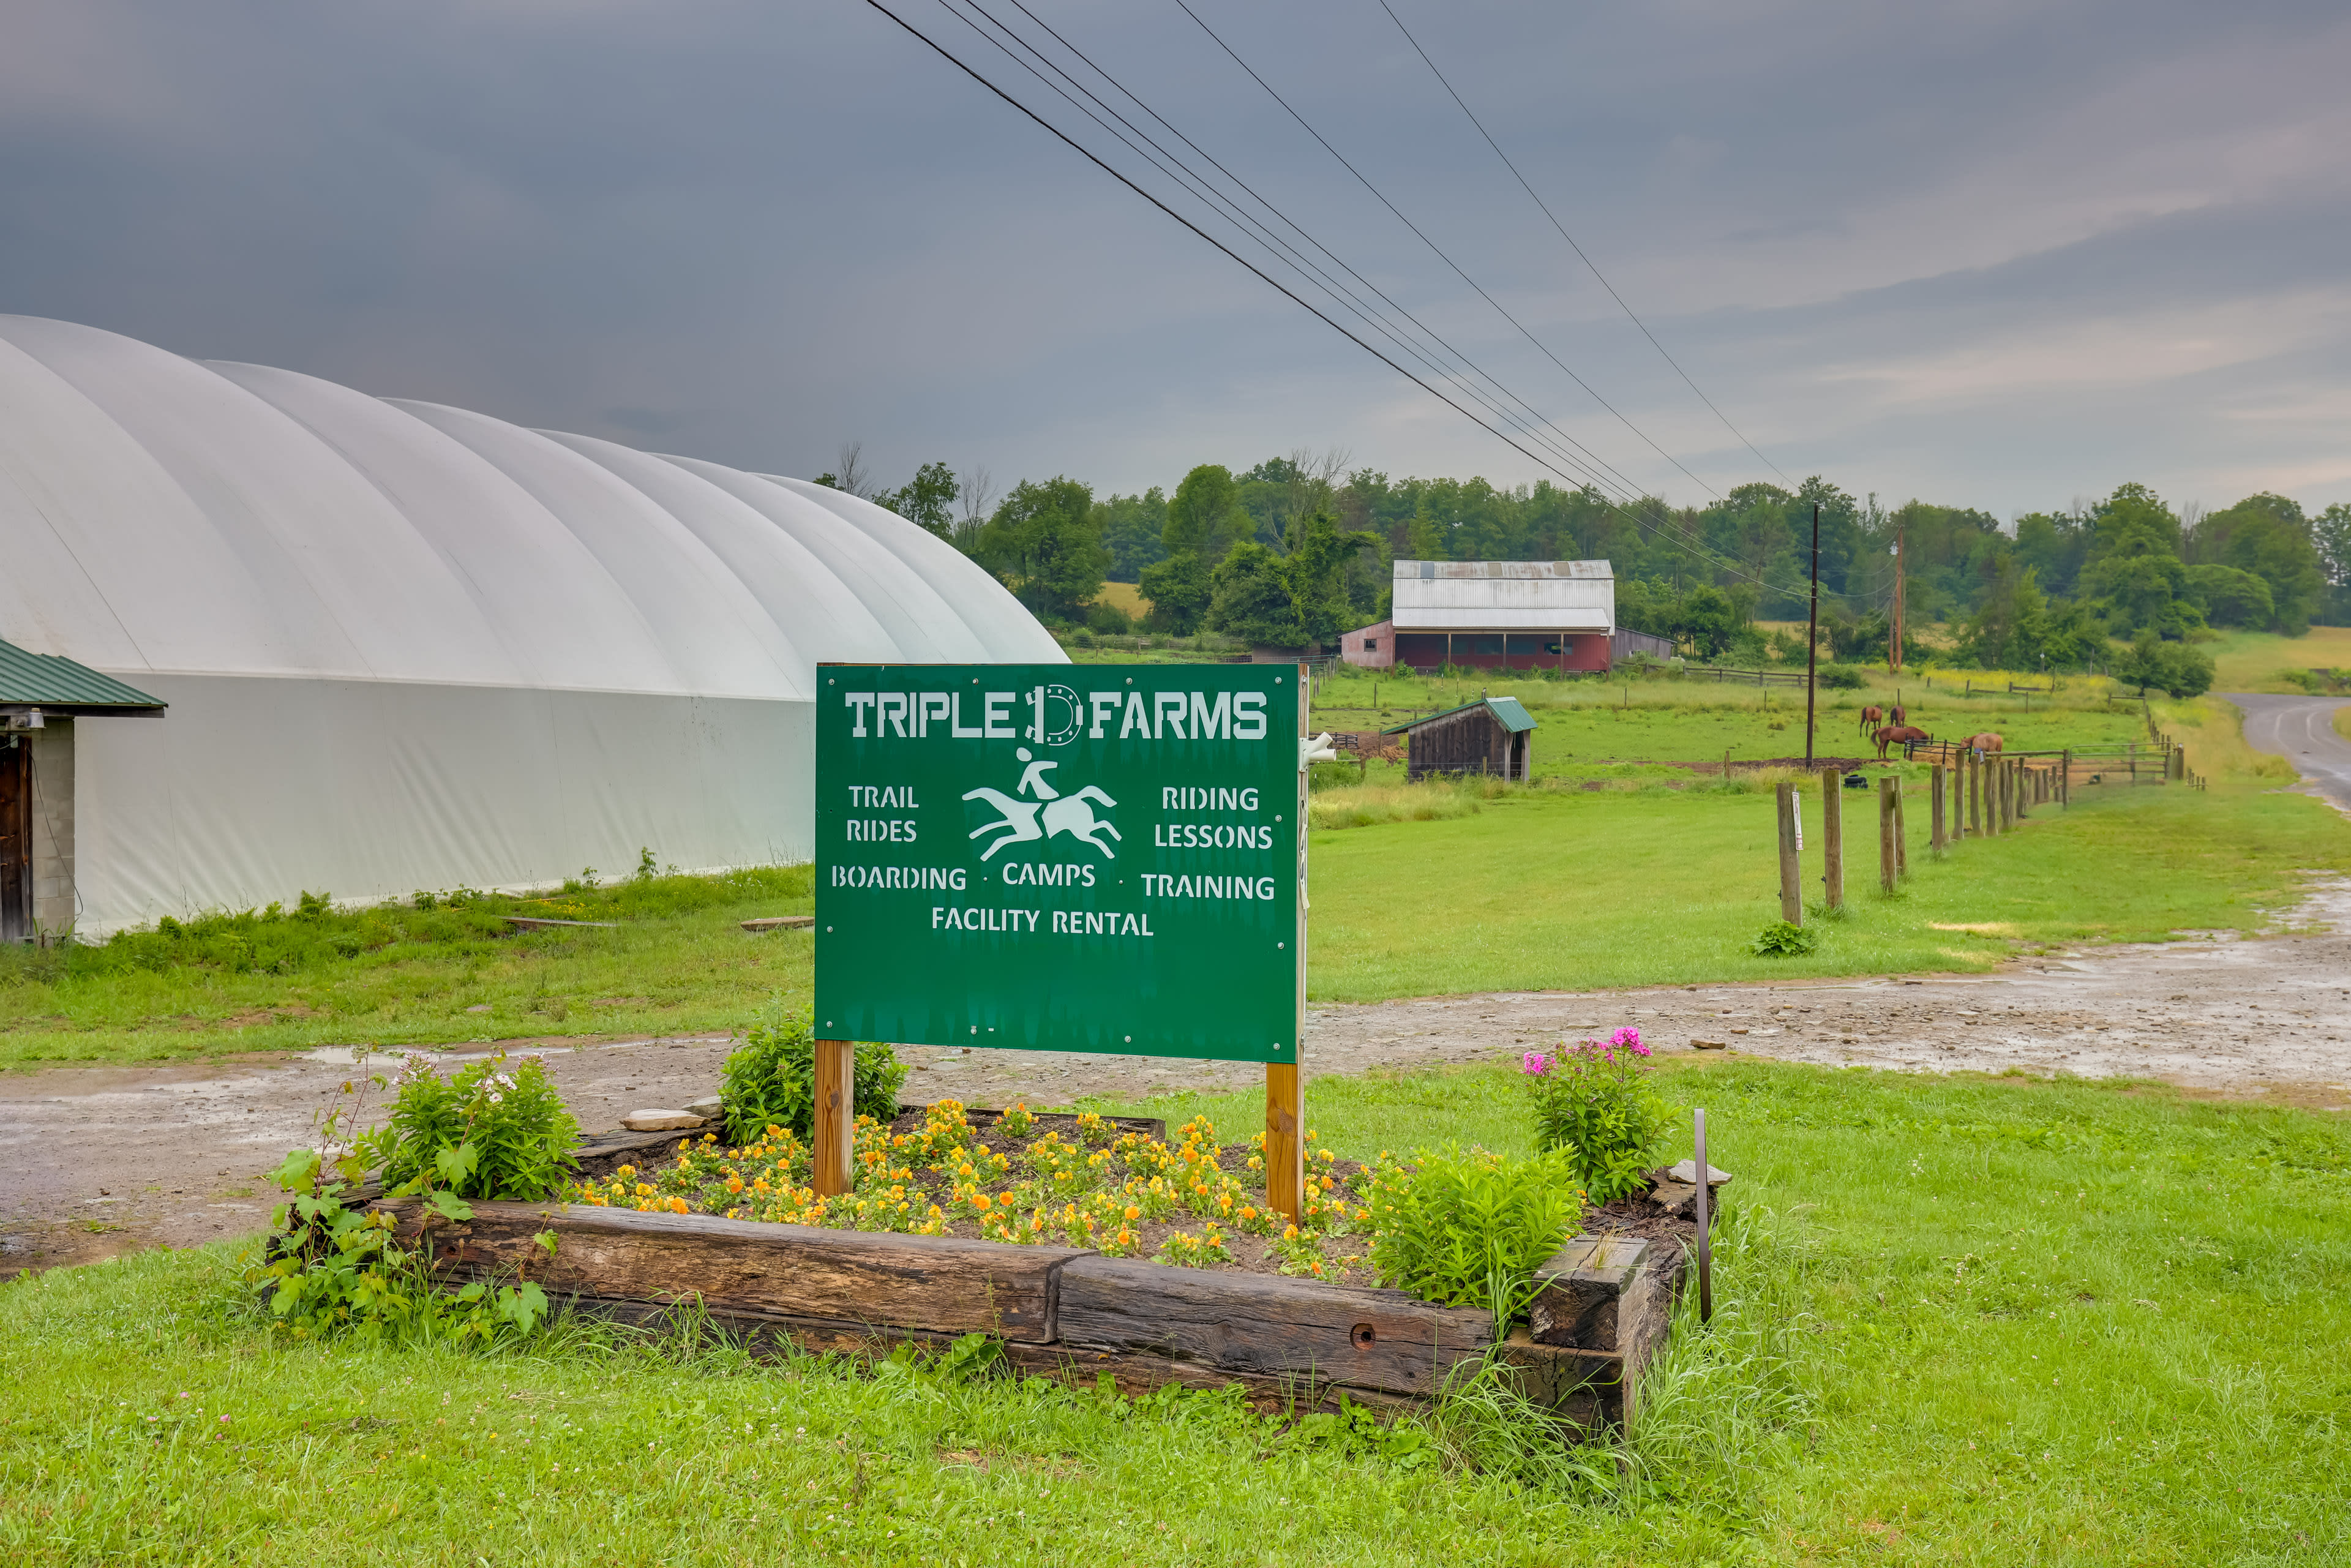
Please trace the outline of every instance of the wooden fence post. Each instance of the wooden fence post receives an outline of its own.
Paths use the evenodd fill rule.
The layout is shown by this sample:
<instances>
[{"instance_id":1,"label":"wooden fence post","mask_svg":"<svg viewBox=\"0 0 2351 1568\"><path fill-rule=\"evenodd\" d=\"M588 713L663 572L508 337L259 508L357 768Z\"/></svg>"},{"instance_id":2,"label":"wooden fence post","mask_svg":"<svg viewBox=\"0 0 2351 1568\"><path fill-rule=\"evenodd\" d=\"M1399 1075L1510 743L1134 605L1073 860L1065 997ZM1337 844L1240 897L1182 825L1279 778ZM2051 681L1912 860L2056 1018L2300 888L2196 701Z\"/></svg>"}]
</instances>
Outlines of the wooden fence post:
<instances>
[{"instance_id":1,"label":"wooden fence post","mask_svg":"<svg viewBox=\"0 0 2351 1568\"><path fill-rule=\"evenodd\" d=\"M1981 837L1984 831L1981 794L1980 760L1970 748L1965 757L1968 831L1969 837Z\"/></svg>"},{"instance_id":2,"label":"wooden fence post","mask_svg":"<svg viewBox=\"0 0 2351 1568\"><path fill-rule=\"evenodd\" d=\"M2061 808L2070 807L2070 785L2073 768L2070 748L2066 748L2062 754L2062 771L2060 777L2058 800Z\"/></svg>"},{"instance_id":3,"label":"wooden fence post","mask_svg":"<svg viewBox=\"0 0 2351 1568\"><path fill-rule=\"evenodd\" d=\"M1898 776L1893 779L1895 809L1894 816L1896 868L1897 876L1907 876L1907 823L1905 809L1906 798L1905 781Z\"/></svg>"},{"instance_id":4,"label":"wooden fence post","mask_svg":"<svg viewBox=\"0 0 2351 1568\"><path fill-rule=\"evenodd\" d=\"M1896 885L1894 779L1881 777L1878 781L1878 819L1881 892L1891 894Z\"/></svg>"},{"instance_id":5,"label":"wooden fence post","mask_svg":"<svg viewBox=\"0 0 2351 1568\"><path fill-rule=\"evenodd\" d=\"M2031 803L2031 768L2027 762L2021 758L2015 763L2014 791L2016 817L2020 821L2028 816Z\"/></svg>"},{"instance_id":6,"label":"wooden fence post","mask_svg":"<svg viewBox=\"0 0 2351 1568\"><path fill-rule=\"evenodd\" d=\"M1939 764L1930 766L1929 773L1930 791L1930 849L1938 854L1947 848L1944 779L1945 768Z\"/></svg>"},{"instance_id":7,"label":"wooden fence post","mask_svg":"<svg viewBox=\"0 0 2351 1568\"><path fill-rule=\"evenodd\" d=\"M850 1192L853 1186L854 1124L854 1043L848 1040L819 1040L814 1042L813 1167L812 1184L818 1196L827 1197Z\"/></svg>"},{"instance_id":8,"label":"wooden fence post","mask_svg":"<svg viewBox=\"0 0 2351 1568\"><path fill-rule=\"evenodd\" d=\"M1821 773L1823 810L1823 839L1824 904L1832 912L1842 907L1844 897L1842 819L1843 777L1838 769L1829 768Z\"/></svg>"},{"instance_id":9,"label":"wooden fence post","mask_svg":"<svg viewBox=\"0 0 2351 1568\"><path fill-rule=\"evenodd\" d=\"M1800 857L1797 846L1796 802L1794 784L1783 782L1775 788L1778 825L1780 890L1782 921L1801 925L1802 915Z\"/></svg>"}]
</instances>

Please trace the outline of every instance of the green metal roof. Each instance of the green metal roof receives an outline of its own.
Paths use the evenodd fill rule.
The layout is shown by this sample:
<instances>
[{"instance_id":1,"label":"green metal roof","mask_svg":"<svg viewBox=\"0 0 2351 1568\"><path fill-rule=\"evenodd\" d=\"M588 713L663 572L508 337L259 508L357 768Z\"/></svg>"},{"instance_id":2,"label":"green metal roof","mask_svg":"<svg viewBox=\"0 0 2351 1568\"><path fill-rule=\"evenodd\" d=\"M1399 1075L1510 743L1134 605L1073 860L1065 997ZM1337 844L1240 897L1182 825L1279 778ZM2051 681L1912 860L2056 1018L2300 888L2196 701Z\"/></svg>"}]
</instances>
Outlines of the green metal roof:
<instances>
[{"instance_id":1,"label":"green metal roof","mask_svg":"<svg viewBox=\"0 0 2351 1568\"><path fill-rule=\"evenodd\" d=\"M62 715L160 714L168 705L127 685L62 656L35 654L0 640L0 706L35 706Z\"/></svg>"},{"instance_id":2,"label":"green metal roof","mask_svg":"<svg viewBox=\"0 0 2351 1568\"><path fill-rule=\"evenodd\" d=\"M1500 696L1482 699L1384 729L1381 734L1397 734L1474 708L1483 707L1490 712L1508 732L1518 733L1532 730L1538 724L1515 696Z\"/></svg>"}]
</instances>

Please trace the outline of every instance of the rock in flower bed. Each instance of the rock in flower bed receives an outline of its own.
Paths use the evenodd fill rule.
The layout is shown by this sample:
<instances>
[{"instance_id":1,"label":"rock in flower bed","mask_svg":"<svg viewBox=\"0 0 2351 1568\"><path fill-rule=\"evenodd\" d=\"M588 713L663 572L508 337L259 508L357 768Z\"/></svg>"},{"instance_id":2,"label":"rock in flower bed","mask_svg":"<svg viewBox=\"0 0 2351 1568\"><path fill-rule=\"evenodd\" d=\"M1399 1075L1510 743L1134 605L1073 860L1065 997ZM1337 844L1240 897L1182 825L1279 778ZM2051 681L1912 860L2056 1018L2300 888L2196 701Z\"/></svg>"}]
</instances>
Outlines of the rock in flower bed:
<instances>
[{"instance_id":1,"label":"rock in flower bed","mask_svg":"<svg viewBox=\"0 0 2351 1568\"><path fill-rule=\"evenodd\" d=\"M1262 1133L1249 1144L1226 1144L1207 1116L1197 1116L1164 1140L1121 1128L1092 1113L1043 1119L1017 1104L981 1131L960 1103L944 1100L883 1124L860 1117L854 1190L826 1200L811 1188L812 1152L789 1130L772 1125L752 1145L727 1145L714 1133L680 1140L659 1162L604 1161L561 1196L568 1201L595 1206L859 1230L1069 1247L1182 1266L1293 1275L1370 1284L1370 1199L1381 1183L1403 1173L1386 1155L1368 1166L1339 1159L1306 1132L1309 1169L1302 1224L1293 1225L1266 1205Z\"/></svg>"}]
</instances>

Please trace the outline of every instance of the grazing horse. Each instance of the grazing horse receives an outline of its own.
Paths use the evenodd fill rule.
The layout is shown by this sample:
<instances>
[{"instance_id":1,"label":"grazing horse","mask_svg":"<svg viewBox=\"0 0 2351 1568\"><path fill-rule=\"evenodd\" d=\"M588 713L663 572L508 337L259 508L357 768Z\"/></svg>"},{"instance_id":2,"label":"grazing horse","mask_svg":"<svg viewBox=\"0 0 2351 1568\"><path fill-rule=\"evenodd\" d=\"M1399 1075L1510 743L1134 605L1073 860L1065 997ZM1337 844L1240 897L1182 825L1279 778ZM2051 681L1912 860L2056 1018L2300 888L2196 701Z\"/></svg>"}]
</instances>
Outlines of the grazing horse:
<instances>
[{"instance_id":1,"label":"grazing horse","mask_svg":"<svg viewBox=\"0 0 2351 1568\"><path fill-rule=\"evenodd\" d=\"M1860 710L1858 729L1861 734L1867 735L1875 726L1884 724L1886 716L1882 708L1876 706L1866 706Z\"/></svg>"},{"instance_id":2,"label":"grazing horse","mask_svg":"<svg viewBox=\"0 0 2351 1568\"><path fill-rule=\"evenodd\" d=\"M1962 745L1980 756L2001 754L2003 748L2003 739L1998 733L1983 732L1967 737Z\"/></svg>"},{"instance_id":3,"label":"grazing horse","mask_svg":"<svg viewBox=\"0 0 2351 1568\"><path fill-rule=\"evenodd\" d=\"M1896 704L1889 706L1886 716L1888 723L1899 726L1907 723L1906 711L1902 706Z\"/></svg>"},{"instance_id":4,"label":"grazing horse","mask_svg":"<svg viewBox=\"0 0 2351 1568\"><path fill-rule=\"evenodd\" d=\"M1915 727L1897 725L1888 725L1876 730L1872 737L1876 745L1878 759L1886 759L1890 745L1902 744L1907 749L1911 745L1930 740L1931 737L1925 731Z\"/></svg>"}]
</instances>

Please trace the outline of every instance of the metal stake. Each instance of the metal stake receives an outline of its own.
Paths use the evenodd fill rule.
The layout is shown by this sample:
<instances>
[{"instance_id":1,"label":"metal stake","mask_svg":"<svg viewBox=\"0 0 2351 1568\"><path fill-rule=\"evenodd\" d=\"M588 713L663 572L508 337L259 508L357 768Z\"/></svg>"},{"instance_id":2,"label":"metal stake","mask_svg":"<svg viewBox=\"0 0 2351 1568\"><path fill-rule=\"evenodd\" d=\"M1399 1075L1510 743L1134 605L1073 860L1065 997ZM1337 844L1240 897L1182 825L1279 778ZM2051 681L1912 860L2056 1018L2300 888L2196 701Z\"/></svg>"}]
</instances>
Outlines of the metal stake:
<instances>
[{"instance_id":1,"label":"metal stake","mask_svg":"<svg viewBox=\"0 0 2351 1568\"><path fill-rule=\"evenodd\" d=\"M1698 1230L1697 1251L1699 1285L1701 1323L1710 1322L1712 1306L1710 1271L1709 1206L1710 1189L1708 1179L1710 1168L1708 1163L1705 1111L1700 1107L1695 1111L1696 1174L1697 1183L1696 1213Z\"/></svg>"}]
</instances>

